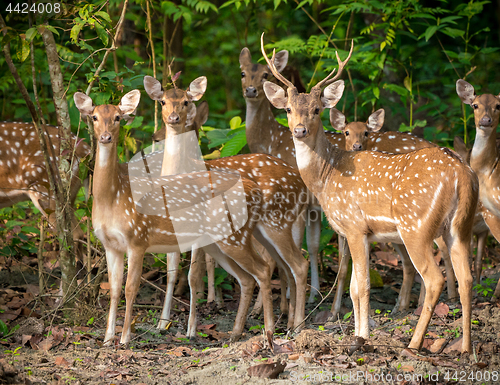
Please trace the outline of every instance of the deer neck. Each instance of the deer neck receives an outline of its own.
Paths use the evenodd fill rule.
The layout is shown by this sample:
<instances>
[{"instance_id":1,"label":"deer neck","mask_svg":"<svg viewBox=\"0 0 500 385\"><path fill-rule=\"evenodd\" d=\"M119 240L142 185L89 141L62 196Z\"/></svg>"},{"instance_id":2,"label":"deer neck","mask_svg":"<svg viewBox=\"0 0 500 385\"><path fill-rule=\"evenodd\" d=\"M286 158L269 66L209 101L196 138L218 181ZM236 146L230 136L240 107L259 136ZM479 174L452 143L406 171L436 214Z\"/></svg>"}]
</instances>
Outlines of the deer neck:
<instances>
[{"instance_id":1,"label":"deer neck","mask_svg":"<svg viewBox=\"0 0 500 385\"><path fill-rule=\"evenodd\" d=\"M161 175L174 175L196 171L205 171L204 163L201 160L201 155L196 134L194 131L190 131L179 134L168 125L166 125L166 131L165 146L161 171Z\"/></svg>"},{"instance_id":2,"label":"deer neck","mask_svg":"<svg viewBox=\"0 0 500 385\"><path fill-rule=\"evenodd\" d=\"M256 98L246 98L246 133L248 145L251 152L271 153L270 147L272 143L272 135L279 123L275 119L269 101L265 97L260 99Z\"/></svg>"},{"instance_id":3,"label":"deer neck","mask_svg":"<svg viewBox=\"0 0 500 385\"><path fill-rule=\"evenodd\" d=\"M302 178L309 190L317 197L324 196L323 192L326 186L327 182L331 177L331 175L336 173L335 166L335 161L340 150L329 142L323 129L319 127L315 140L310 142L298 140L294 138L297 164Z\"/></svg>"},{"instance_id":4,"label":"deer neck","mask_svg":"<svg viewBox=\"0 0 500 385\"><path fill-rule=\"evenodd\" d=\"M471 155L470 165L479 177L483 174L489 175L493 170L497 162L498 153L496 143L496 127L492 129L489 133L479 127L476 127L476 135Z\"/></svg>"},{"instance_id":5,"label":"deer neck","mask_svg":"<svg viewBox=\"0 0 500 385\"><path fill-rule=\"evenodd\" d=\"M93 182L93 193L95 198L94 203L94 208L98 205L103 205L108 207L115 202L116 194L119 188L119 171L120 167L118 161L116 144L106 145L98 143L97 148Z\"/></svg>"}]
</instances>

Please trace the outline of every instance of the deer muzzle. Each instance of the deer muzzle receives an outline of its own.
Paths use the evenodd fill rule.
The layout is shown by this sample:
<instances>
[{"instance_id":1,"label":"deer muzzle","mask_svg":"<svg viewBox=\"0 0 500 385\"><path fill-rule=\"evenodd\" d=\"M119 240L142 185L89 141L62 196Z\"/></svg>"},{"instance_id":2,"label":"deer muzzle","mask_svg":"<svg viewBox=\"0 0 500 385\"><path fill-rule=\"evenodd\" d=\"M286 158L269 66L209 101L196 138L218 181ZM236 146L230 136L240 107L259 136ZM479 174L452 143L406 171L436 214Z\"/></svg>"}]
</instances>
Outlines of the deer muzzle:
<instances>
[{"instance_id":1,"label":"deer muzzle","mask_svg":"<svg viewBox=\"0 0 500 385\"><path fill-rule=\"evenodd\" d=\"M298 124L293 130L293 134L295 138L302 138L306 137L308 132L306 127L302 124Z\"/></svg>"},{"instance_id":2,"label":"deer muzzle","mask_svg":"<svg viewBox=\"0 0 500 385\"><path fill-rule=\"evenodd\" d=\"M251 86L252 87L247 87L245 91L245 96L249 98L253 98L257 97L257 91L255 87Z\"/></svg>"},{"instance_id":3,"label":"deer muzzle","mask_svg":"<svg viewBox=\"0 0 500 385\"><path fill-rule=\"evenodd\" d=\"M363 149L361 144L359 143L354 143L352 147L352 150L355 151L361 151Z\"/></svg>"},{"instance_id":4,"label":"deer muzzle","mask_svg":"<svg viewBox=\"0 0 500 385\"><path fill-rule=\"evenodd\" d=\"M170 124L178 124L180 122L180 118L178 114L176 112L172 112L168 117L167 119L167 123Z\"/></svg>"},{"instance_id":5,"label":"deer muzzle","mask_svg":"<svg viewBox=\"0 0 500 385\"><path fill-rule=\"evenodd\" d=\"M492 123L492 121L491 117L486 115L487 116L484 116L480 119L479 124L481 126L489 127Z\"/></svg>"},{"instance_id":6,"label":"deer muzzle","mask_svg":"<svg viewBox=\"0 0 500 385\"><path fill-rule=\"evenodd\" d=\"M107 144L112 142L112 137L110 132L106 131L99 137L99 142L103 144Z\"/></svg>"}]
</instances>

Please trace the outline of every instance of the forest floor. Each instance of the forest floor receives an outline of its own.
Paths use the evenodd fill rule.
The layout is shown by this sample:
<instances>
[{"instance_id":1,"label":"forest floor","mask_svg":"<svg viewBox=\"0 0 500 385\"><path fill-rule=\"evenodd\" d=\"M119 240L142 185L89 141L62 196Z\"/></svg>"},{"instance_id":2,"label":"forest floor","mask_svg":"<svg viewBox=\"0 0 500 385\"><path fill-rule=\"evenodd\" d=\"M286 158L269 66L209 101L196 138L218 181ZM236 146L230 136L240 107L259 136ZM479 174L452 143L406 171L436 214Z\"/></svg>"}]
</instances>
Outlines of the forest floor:
<instances>
[{"instance_id":1,"label":"forest floor","mask_svg":"<svg viewBox=\"0 0 500 385\"><path fill-rule=\"evenodd\" d=\"M483 274L482 288L474 289L472 337L474 353L470 355L460 355L462 326L460 304L447 300L446 292L442 295L428 330L423 348L418 354L407 354L404 350L411 338L421 309L415 309L420 284L415 284L412 292L413 308L407 314L393 314L386 312L393 307L397 297L402 275L401 267L390 248L371 253L371 265L380 275L384 284L371 289L370 340L362 341L352 336L354 327L353 315L349 317L350 299L345 295L340 321L326 323L332 298L328 298L311 316L302 332L287 337L285 333L286 317L281 317L277 324L277 332L273 337L262 335L263 319L247 318L245 335L238 342L230 343L229 339L238 302L238 286L231 292L225 292L226 298L222 306L204 303L199 306L199 336L194 342L184 339L189 308L187 294L174 304L171 328L161 332L155 327L161 304L160 294L149 285L144 285L136 302L133 340L128 347L118 346L118 338L114 347L102 347L107 307L107 283L102 283L99 303L92 307L80 302L61 319L62 311L53 312L54 303L48 302L45 309L40 309L36 258L25 257L21 260L0 260L0 317L10 329L19 324L20 328L6 338L0 339L0 384L270 384L319 384L332 383L355 384L387 383L396 384L442 384L449 383L472 384L500 383L500 305L489 300L499 275L500 257L495 248L488 248L489 263ZM278 309L279 281L273 282L273 298ZM332 281L322 281L322 291L329 292ZM118 323L122 322L124 309L120 308ZM307 305L306 314L315 307ZM161 286L161 279L155 282Z\"/></svg>"}]
</instances>

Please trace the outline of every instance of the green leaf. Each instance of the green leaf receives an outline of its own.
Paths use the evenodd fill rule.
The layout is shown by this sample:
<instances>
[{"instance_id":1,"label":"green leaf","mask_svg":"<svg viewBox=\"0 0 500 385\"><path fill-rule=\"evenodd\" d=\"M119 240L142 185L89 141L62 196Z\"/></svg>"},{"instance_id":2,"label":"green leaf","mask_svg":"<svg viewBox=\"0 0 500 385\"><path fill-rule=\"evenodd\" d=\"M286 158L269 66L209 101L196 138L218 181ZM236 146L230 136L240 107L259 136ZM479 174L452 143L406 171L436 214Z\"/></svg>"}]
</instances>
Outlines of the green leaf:
<instances>
[{"instance_id":1,"label":"green leaf","mask_svg":"<svg viewBox=\"0 0 500 385\"><path fill-rule=\"evenodd\" d=\"M443 29L442 28L441 32L453 38L460 37L461 37L466 33L462 30L456 29L448 27Z\"/></svg>"},{"instance_id":2,"label":"green leaf","mask_svg":"<svg viewBox=\"0 0 500 385\"><path fill-rule=\"evenodd\" d=\"M242 120L239 116L236 116L232 118L229 123L231 130L233 130L241 126Z\"/></svg>"},{"instance_id":3,"label":"green leaf","mask_svg":"<svg viewBox=\"0 0 500 385\"><path fill-rule=\"evenodd\" d=\"M274 9L276 10L281 2L281 0L274 0Z\"/></svg>"},{"instance_id":4,"label":"green leaf","mask_svg":"<svg viewBox=\"0 0 500 385\"><path fill-rule=\"evenodd\" d=\"M404 85L406 89L410 92L412 91L412 85L411 78L408 76L406 76L404 80Z\"/></svg>"},{"instance_id":5,"label":"green leaf","mask_svg":"<svg viewBox=\"0 0 500 385\"><path fill-rule=\"evenodd\" d=\"M0 335L5 336L9 334L9 330L7 325L4 322L0 320Z\"/></svg>"},{"instance_id":6,"label":"green leaf","mask_svg":"<svg viewBox=\"0 0 500 385\"><path fill-rule=\"evenodd\" d=\"M246 131L243 130L234 135L224 146L221 151L221 157L232 156L238 154L241 149L247 144Z\"/></svg>"},{"instance_id":7,"label":"green leaf","mask_svg":"<svg viewBox=\"0 0 500 385\"><path fill-rule=\"evenodd\" d=\"M229 129L216 129L206 133L207 137L209 140L209 146L207 147L211 148L219 146L222 144L226 143L228 141L227 134L232 131Z\"/></svg>"},{"instance_id":8,"label":"green leaf","mask_svg":"<svg viewBox=\"0 0 500 385\"><path fill-rule=\"evenodd\" d=\"M221 288L227 290L231 290L233 289L231 285L226 283L224 283L220 285Z\"/></svg>"},{"instance_id":9,"label":"green leaf","mask_svg":"<svg viewBox=\"0 0 500 385\"><path fill-rule=\"evenodd\" d=\"M100 17L110 24L112 23L110 16L106 12L102 11L98 11L93 15Z\"/></svg>"},{"instance_id":10,"label":"green leaf","mask_svg":"<svg viewBox=\"0 0 500 385\"><path fill-rule=\"evenodd\" d=\"M427 41L432 37L439 28L437 25L432 25L434 26L429 26L426 30L425 34L424 32L425 40Z\"/></svg>"},{"instance_id":11,"label":"green leaf","mask_svg":"<svg viewBox=\"0 0 500 385\"><path fill-rule=\"evenodd\" d=\"M84 23L81 19L77 18L75 20L76 24L72 27L70 34L70 37L75 44L77 41L78 36L80 32L83 27Z\"/></svg>"},{"instance_id":12,"label":"green leaf","mask_svg":"<svg viewBox=\"0 0 500 385\"><path fill-rule=\"evenodd\" d=\"M95 27L98 35L102 42L104 46L107 46L109 37L105 29L99 22L95 23Z\"/></svg>"},{"instance_id":13,"label":"green leaf","mask_svg":"<svg viewBox=\"0 0 500 385\"><path fill-rule=\"evenodd\" d=\"M31 42L38 33L38 31L36 27L32 27L26 31L26 40L29 42Z\"/></svg>"},{"instance_id":14,"label":"green leaf","mask_svg":"<svg viewBox=\"0 0 500 385\"><path fill-rule=\"evenodd\" d=\"M173 2L169 1L163 1L161 4L161 8L165 14L165 15L170 16L179 12L179 9Z\"/></svg>"},{"instance_id":15,"label":"green leaf","mask_svg":"<svg viewBox=\"0 0 500 385\"><path fill-rule=\"evenodd\" d=\"M372 87L374 88L372 90L374 95L378 100L380 96L380 91L378 87Z\"/></svg>"},{"instance_id":16,"label":"green leaf","mask_svg":"<svg viewBox=\"0 0 500 385\"><path fill-rule=\"evenodd\" d=\"M26 226L22 227L21 231L25 233L31 233L40 234L40 230L32 226Z\"/></svg>"},{"instance_id":17,"label":"green leaf","mask_svg":"<svg viewBox=\"0 0 500 385\"><path fill-rule=\"evenodd\" d=\"M22 62L24 62L28 56L30 52L30 46L29 42L24 39L20 38L22 39L19 39L19 44L17 54L18 59Z\"/></svg>"},{"instance_id":18,"label":"green leaf","mask_svg":"<svg viewBox=\"0 0 500 385\"><path fill-rule=\"evenodd\" d=\"M383 41L380 45L380 51L384 51L383 50L386 46L386 41Z\"/></svg>"},{"instance_id":19,"label":"green leaf","mask_svg":"<svg viewBox=\"0 0 500 385\"><path fill-rule=\"evenodd\" d=\"M13 228L15 226L21 226L25 224L24 222L14 220L10 220L5 223L5 226L9 229Z\"/></svg>"}]
</instances>

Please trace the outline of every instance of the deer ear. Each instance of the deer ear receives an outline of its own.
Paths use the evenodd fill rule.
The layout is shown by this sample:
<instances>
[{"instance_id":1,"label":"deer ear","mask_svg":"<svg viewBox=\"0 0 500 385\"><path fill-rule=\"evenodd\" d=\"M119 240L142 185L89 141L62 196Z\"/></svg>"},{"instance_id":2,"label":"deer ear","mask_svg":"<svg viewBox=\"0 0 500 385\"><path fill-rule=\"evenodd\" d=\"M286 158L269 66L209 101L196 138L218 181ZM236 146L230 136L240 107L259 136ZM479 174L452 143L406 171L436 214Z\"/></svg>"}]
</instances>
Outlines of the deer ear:
<instances>
[{"instance_id":1,"label":"deer ear","mask_svg":"<svg viewBox=\"0 0 500 385\"><path fill-rule=\"evenodd\" d=\"M209 106L207 101L203 101L198 105L196 115L195 121L198 127L200 127L204 124L205 124L208 118L209 110Z\"/></svg>"},{"instance_id":2,"label":"deer ear","mask_svg":"<svg viewBox=\"0 0 500 385\"><path fill-rule=\"evenodd\" d=\"M164 127L158 131L155 133L154 133L152 137L153 141L158 142L164 140L165 140L166 130L166 128Z\"/></svg>"},{"instance_id":3,"label":"deer ear","mask_svg":"<svg viewBox=\"0 0 500 385\"><path fill-rule=\"evenodd\" d=\"M456 83L456 91L463 103L471 105L473 102L476 96L473 86L467 82L461 79L459 79Z\"/></svg>"},{"instance_id":4,"label":"deer ear","mask_svg":"<svg viewBox=\"0 0 500 385\"><path fill-rule=\"evenodd\" d=\"M335 130L342 131L345 129L346 125L346 118L340 111L335 108L331 108L330 111L330 122L332 126Z\"/></svg>"},{"instance_id":5,"label":"deer ear","mask_svg":"<svg viewBox=\"0 0 500 385\"><path fill-rule=\"evenodd\" d=\"M82 116L88 116L92 114L94 109L94 106L91 98L87 95L81 92L76 92L73 97L77 108L80 112Z\"/></svg>"},{"instance_id":6,"label":"deer ear","mask_svg":"<svg viewBox=\"0 0 500 385\"><path fill-rule=\"evenodd\" d=\"M288 60L289 54L287 50L283 50L276 53L274 63L275 67L278 72L282 72L285 67L286 67Z\"/></svg>"},{"instance_id":7,"label":"deer ear","mask_svg":"<svg viewBox=\"0 0 500 385\"><path fill-rule=\"evenodd\" d=\"M118 106L123 115L123 119L127 120L127 124L129 124L133 121L134 117L129 115L135 114L135 112L140 100L140 90L132 90L122 97L119 106Z\"/></svg>"},{"instance_id":8,"label":"deer ear","mask_svg":"<svg viewBox=\"0 0 500 385\"><path fill-rule=\"evenodd\" d=\"M376 132L380 130L383 126L385 117L385 113L384 109L381 108L373 113L369 116L367 124L366 124L368 129L372 132Z\"/></svg>"},{"instance_id":9,"label":"deer ear","mask_svg":"<svg viewBox=\"0 0 500 385\"><path fill-rule=\"evenodd\" d=\"M153 77L149 76L145 76L144 79L144 86L146 91L152 100L161 100L163 96L163 90L161 84L158 80Z\"/></svg>"},{"instance_id":10,"label":"deer ear","mask_svg":"<svg viewBox=\"0 0 500 385\"><path fill-rule=\"evenodd\" d=\"M239 58L240 67L251 64L251 55L249 49L246 47L244 47L241 52Z\"/></svg>"},{"instance_id":11,"label":"deer ear","mask_svg":"<svg viewBox=\"0 0 500 385\"><path fill-rule=\"evenodd\" d=\"M459 154L462 159L467 160L468 154L468 150L462 137L456 136L454 138L454 150Z\"/></svg>"},{"instance_id":12,"label":"deer ear","mask_svg":"<svg viewBox=\"0 0 500 385\"><path fill-rule=\"evenodd\" d=\"M342 96L345 86L343 80L337 80L324 89L323 96L321 99L323 104L323 108L330 108L334 107L338 102Z\"/></svg>"},{"instance_id":13,"label":"deer ear","mask_svg":"<svg viewBox=\"0 0 500 385\"><path fill-rule=\"evenodd\" d=\"M286 96L283 88L276 84L268 81L266 81L263 86L266 96L273 106L280 109L284 109L286 107L288 100Z\"/></svg>"},{"instance_id":14,"label":"deer ear","mask_svg":"<svg viewBox=\"0 0 500 385\"><path fill-rule=\"evenodd\" d=\"M194 103L189 103L188 108L186 122L186 124L184 125L188 126L192 125L195 119L197 111L197 109Z\"/></svg>"},{"instance_id":15,"label":"deer ear","mask_svg":"<svg viewBox=\"0 0 500 385\"><path fill-rule=\"evenodd\" d=\"M205 76L201 76L191 82L187 92L188 95L192 101L197 101L202 97L206 90L207 86L207 79Z\"/></svg>"}]
</instances>

